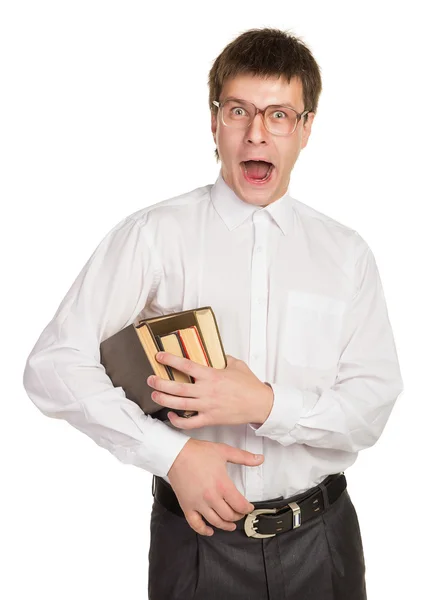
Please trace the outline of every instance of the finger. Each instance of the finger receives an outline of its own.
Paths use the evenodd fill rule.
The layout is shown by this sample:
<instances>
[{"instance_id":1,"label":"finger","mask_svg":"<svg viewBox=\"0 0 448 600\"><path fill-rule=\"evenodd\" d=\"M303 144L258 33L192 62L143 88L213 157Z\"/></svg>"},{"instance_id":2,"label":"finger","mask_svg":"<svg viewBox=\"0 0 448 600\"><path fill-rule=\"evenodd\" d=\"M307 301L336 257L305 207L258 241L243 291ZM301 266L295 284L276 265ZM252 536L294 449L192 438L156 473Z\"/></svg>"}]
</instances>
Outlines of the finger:
<instances>
[{"instance_id":1,"label":"finger","mask_svg":"<svg viewBox=\"0 0 448 600\"><path fill-rule=\"evenodd\" d=\"M147 378L148 385L155 389L170 395L188 397L195 397L201 392L200 387L193 383L179 382L152 375Z\"/></svg>"},{"instance_id":2,"label":"finger","mask_svg":"<svg viewBox=\"0 0 448 600\"><path fill-rule=\"evenodd\" d=\"M237 359L231 355L230 354L226 354L226 359L227 365L228 367L232 367L235 362L237 362Z\"/></svg>"},{"instance_id":3,"label":"finger","mask_svg":"<svg viewBox=\"0 0 448 600\"><path fill-rule=\"evenodd\" d=\"M227 503L235 512L243 514L244 516L255 509L254 505L247 500L237 489L236 487L232 487L234 488L229 490L223 496L223 498Z\"/></svg>"},{"instance_id":4,"label":"finger","mask_svg":"<svg viewBox=\"0 0 448 600\"><path fill-rule=\"evenodd\" d=\"M209 506L205 506L207 507L203 509L203 515L208 522L218 528L229 531L234 531L236 528L236 524L232 522L222 519L215 509Z\"/></svg>"},{"instance_id":5,"label":"finger","mask_svg":"<svg viewBox=\"0 0 448 600\"><path fill-rule=\"evenodd\" d=\"M201 516L197 511L188 511L184 513L187 521L190 527L197 533L201 535L213 535L213 529L207 525Z\"/></svg>"},{"instance_id":6,"label":"finger","mask_svg":"<svg viewBox=\"0 0 448 600\"><path fill-rule=\"evenodd\" d=\"M201 404L198 398L187 398L183 397L175 396L158 391L153 391L151 394L151 398L158 404L174 409L187 410L193 410L197 411L201 408Z\"/></svg>"},{"instance_id":7,"label":"finger","mask_svg":"<svg viewBox=\"0 0 448 600\"><path fill-rule=\"evenodd\" d=\"M226 521L232 522L237 521L246 516L245 514L235 511L223 498L219 498L214 501L213 508L222 519Z\"/></svg>"},{"instance_id":8,"label":"finger","mask_svg":"<svg viewBox=\"0 0 448 600\"><path fill-rule=\"evenodd\" d=\"M156 354L156 360L161 363L171 366L195 378L202 378L212 369L209 366L202 365L184 357L180 357L170 353L165 352Z\"/></svg>"},{"instance_id":9,"label":"finger","mask_svg":"<svg viewBox=\"0 0 448 600\"><path fill-rule=\"evenodd\" d=\"M187 430L194 429L205 426L210 425L210 423L202 412L192 417L185 418L180 416L173 412L168 412L168 417L171 423L176 427L180 429Z\"/></svg>"}]
</instances>

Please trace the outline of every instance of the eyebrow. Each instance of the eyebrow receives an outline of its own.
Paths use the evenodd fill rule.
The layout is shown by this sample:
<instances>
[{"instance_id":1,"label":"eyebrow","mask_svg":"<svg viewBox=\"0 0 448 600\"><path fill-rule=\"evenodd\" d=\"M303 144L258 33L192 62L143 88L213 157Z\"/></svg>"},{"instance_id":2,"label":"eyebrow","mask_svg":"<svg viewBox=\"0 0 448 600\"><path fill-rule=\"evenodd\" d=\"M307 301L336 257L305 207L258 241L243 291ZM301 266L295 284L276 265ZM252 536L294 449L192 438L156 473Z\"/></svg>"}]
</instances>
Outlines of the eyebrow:
<instances>
[{"instance_id":1,"label":"eyebrow","mask_svg":"<svg viewBox=\"0 0 448 600\"><path fill-rule=\"evenodd\" d=\"M267 106L275 106L289 108L295 111L295 112L300 113L296 108L289 104L285 103L274 103L276 104L271 104ZM229 100L233 100L239 102L250 102L250 101L243 99L231 96L224 98L223 102Z\"/></svg>"}]
</instances>

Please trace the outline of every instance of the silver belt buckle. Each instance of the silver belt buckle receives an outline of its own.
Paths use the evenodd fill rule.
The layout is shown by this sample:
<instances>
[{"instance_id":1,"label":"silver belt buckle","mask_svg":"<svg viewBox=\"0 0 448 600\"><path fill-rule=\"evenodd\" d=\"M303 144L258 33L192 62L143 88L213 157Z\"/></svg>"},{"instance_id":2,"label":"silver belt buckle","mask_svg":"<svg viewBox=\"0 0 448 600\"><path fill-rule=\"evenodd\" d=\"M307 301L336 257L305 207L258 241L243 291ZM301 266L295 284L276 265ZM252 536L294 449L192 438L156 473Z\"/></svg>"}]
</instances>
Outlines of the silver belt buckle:
<instances>
[{"instance_id":1,"label":"silver belt buckle","mask_svg":"<svg viewBox=\"0 0 448 600\"><path fill-rule=\"evenodd\" d=\"M270 534L262 534L256 531L255 527L258 520L258 515L263 514L275 514L280 509L274 508L272 509L256 509L250 513L247 514L244 524L244 531L248 537L263 538L275 537L276 533ZM287 504L291 509L293 513L293 530L301 525L301 513L300 506L295 502L291 502Z\"/></svg>"}]
</instances>

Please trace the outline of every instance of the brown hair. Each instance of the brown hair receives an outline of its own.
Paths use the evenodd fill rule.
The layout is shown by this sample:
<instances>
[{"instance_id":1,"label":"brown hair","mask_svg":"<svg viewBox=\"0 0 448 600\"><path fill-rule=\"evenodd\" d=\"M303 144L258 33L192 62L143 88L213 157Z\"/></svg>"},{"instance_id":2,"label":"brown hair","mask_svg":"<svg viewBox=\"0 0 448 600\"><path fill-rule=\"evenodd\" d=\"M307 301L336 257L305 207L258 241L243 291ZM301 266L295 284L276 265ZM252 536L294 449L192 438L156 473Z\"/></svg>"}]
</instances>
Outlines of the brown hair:
<instances>
[{"instance_id":1,"label":"brown hair","mask_svg":"<svg viewBox=\"0 0 448 600\"><path fill-rule=\"evenodd\" d=\"M320 69L310 50L300 39L286 31L271 28L253 29L244 32L227 45L214 62L208 76L209 96L209 108L217 114L218 109L212 102L219 99L225 80L241 74L249 74L262 77L283 76L289 84L293 77L299 77L302 83L303 91L304 109L315 113L322 88ZM215 149L216 160L219 161L219 152Z\"/></svg>"}]
</instances>

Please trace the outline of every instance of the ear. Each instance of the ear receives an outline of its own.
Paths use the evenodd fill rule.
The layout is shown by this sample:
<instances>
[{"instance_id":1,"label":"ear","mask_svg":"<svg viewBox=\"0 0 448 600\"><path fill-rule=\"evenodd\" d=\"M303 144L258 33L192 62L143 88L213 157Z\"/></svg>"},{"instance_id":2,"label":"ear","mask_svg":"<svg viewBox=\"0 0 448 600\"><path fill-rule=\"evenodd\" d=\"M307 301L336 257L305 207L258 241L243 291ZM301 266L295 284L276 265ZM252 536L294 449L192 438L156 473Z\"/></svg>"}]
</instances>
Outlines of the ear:
<instances>
[{"instance_id":1,"label":"ear","mask_svg":"<svg viewBox=\"0 0 448 600\"><path fill-rule=\"evenodd\" d=\"M216 113L212 111L211 114L211 129L213 136L215 144L216 144L216 139L217 121L217 117Z\"/></svg>"},{"instance_id":2,"label":"ear","mask_svg":"<svg viewBox=\"0 0 448 600\"><path fill-rule=\"evenodd\" d=\"M309 136L310 136L313 122L314 121L315 113L311 112L309 114L308 112L306 123L304 123L303 127L302 140L301 149L305 148L308 142Z\"/></svg>"}]
</instances>

